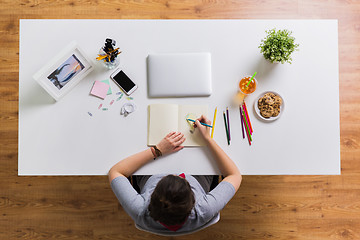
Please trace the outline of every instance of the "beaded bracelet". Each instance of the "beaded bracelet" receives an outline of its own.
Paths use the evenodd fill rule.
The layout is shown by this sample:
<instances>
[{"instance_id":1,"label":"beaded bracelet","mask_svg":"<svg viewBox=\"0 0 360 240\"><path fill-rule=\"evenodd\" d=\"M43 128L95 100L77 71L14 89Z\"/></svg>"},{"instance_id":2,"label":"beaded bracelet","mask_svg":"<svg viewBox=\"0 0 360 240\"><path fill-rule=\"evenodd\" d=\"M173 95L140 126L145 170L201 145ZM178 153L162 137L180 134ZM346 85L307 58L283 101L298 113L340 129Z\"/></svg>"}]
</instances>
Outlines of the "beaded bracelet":
<instances>
[{"instance_id":1,"label":"beaded bracelet","mask_svg":"<svg viewBox=\"0 0 360 240\"><path fill-rule=\"evenodd\" d=\"M155 146L154 146L150 148L152 149L151 150L154 156L154 160L158 157L162 156L162 152Z\"/></svg>"},{"instance_id":2,"label":"beaded bracelet","mask_svg":"<svg viewBox=\"0 0 360 240\"><path fill-rule=\"evenodd\" d=\"M156 157L155 149L152 147L150 147L152 153L154 157L153 160L155 160L157 156Z\"/></svg>"},{"instance_id":3,"label":"beaded bracelet","mask_svg":"<svg viewBox=\"0 0 360 240\"><path fill-rule=\"evenodd\" d=\"M162 152L158 149L156 145L154 146L153 146L155 150L155 152L157 156L157 157L162 156Z\"/></svg>"}]
</instances>

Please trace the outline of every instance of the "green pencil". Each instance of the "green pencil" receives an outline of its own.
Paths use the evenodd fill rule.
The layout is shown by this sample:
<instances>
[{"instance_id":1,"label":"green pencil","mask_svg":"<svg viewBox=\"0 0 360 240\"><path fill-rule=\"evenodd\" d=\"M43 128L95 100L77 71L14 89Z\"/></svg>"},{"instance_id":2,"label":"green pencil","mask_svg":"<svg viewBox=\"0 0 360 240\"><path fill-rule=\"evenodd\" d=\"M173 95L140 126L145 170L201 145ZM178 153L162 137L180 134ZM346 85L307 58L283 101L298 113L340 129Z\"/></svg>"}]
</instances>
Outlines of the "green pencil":
<instances>
[{"instance_id":1,"label":"green pencil","mask_svg":"<svg viewBox=\"0 0 360 240\"><path fill-rule=\"evenodd\" d=\"M226 122L226 118L225 111L223 111L223 114L225 126L227 139L228 145L230 145L229 136L227 124Z\"/></svg>"},{"instance_id":2,"label":"green pencil","mask_svg":"<svg viewBox=\"0 0 360 240\"><path fill-rule=\"evenodd\" d=\"M243 109L243 116L245 120L247 132L248 132L248 136L250 140L251 143L252 141L252 139L249 127L247 117L246 119L246 115Z\"/></svg>"}]
</instances>

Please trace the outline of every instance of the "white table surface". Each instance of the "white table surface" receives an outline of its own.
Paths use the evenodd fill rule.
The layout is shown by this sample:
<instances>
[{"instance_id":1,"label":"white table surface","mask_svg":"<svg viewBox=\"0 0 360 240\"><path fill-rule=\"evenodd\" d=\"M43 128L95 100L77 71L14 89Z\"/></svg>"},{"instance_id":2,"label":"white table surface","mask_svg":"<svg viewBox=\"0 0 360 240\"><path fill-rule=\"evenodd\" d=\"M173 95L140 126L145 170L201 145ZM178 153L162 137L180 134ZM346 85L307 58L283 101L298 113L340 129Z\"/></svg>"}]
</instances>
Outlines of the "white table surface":
<instances>
[{"instance_id":1,"label":"white table surface","mask_svg":"<svg viewBox=\"0 0 360 240\"><path fill-rule=\"evenodd\" d=\"M208 104L211 120L216 106L218 110L214 139L236 163L242 173L246 175L319 174L340 174L339 86L338 67L338 20L20 20L19 118L19 144L18 175L104 175L117 161L146 148L147 130L147 105L153 103ZM104 100L88 95L94 81L107 79L112 71L108 71L97 65L93 72L60 101L56 102L32 79L32 75L71 41L76 40L84 51L94 60L106 37L114 38L120 48L120 67L140 86L133 95L137 110L125 118L120 115L120 107L128 100L123 99L109 106L110 100L118 98L114 93ZM149 53L182 53L187 52L210 52L212 56L212 74L213 92L210 97L149 99L147 95L146 58ZM186 148L179 152L157 160L138 170L135 174L175 173L184 172L192 174L215 174L219 173L214 161L206 148ZM269 64L259 52L260 41L265 35L265 30L275 28L292 30L300 49L293 54L293 64ZM253 128L253 146L249 146L247 140L242 137L238 107L231 105L231 99L237 90L237 84L240 78L257 70L258 90L246 99ZM263 123L255 117L253 107L254 100L262 92L269 90L278 92L283 96L286 107L280 119L270 123ZM231 146L227 145L222 112L230 106ZM107 112L96 109L100 103L110 108ZM111 83L113 92L117 92L115 84ZM91 118L88 111L94 114Z\"/></svg>"}]
</instances>

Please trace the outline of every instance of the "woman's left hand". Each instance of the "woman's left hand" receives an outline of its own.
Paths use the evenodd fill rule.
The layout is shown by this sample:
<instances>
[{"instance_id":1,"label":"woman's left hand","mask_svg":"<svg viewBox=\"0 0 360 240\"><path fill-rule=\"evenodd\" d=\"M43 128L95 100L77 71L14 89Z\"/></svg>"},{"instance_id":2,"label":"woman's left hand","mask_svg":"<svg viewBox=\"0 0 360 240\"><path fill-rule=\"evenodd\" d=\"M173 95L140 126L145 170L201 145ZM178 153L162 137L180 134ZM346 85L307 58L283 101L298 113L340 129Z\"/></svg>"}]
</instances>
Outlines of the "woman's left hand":
<instances>
[{"instance_id":1,"label":"woman's left hand","mask_svg":"<svg viewBox=\"0 0 360 240\"><path fill-rule=\"evenodd\" d=\"M185 141L184 133L183 135L181 132L171 132L163 138L156 146L161 152L164 155L171 153L176 152L184 148L185 147L180 145Z\"/></svg>"}]
</instances>

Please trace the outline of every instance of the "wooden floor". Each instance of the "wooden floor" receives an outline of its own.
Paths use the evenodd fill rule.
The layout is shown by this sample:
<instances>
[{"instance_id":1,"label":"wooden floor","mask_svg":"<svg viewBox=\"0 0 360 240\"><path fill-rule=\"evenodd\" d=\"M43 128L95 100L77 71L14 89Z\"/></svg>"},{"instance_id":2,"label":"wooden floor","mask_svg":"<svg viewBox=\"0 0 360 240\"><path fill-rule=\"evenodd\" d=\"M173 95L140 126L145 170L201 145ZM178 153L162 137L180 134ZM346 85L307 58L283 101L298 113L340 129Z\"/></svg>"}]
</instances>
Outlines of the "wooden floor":
<instances>
[{"instance_id":1,"label":"wooden floor","mask_svg":"<svg viewBox=\"0 0 360 240\"><path fill-rule=\"evenodd\" d=\"M189 237L179 237L179 239L277 239L360 239L360 64L360 0L215 0L157 1L130 0L126 1L84 0L77 1L73 0L0 0L0 197L0 239L166 239L138 231L119 205L105 177L17 177L18 122L19 18L108 18L125 19L129 18L156 19L210 18L249 19L339 19L339 27L341 151L342 176L244 176L240 190L222 212L220 223Z\"/></svg>"}]
</instances>

